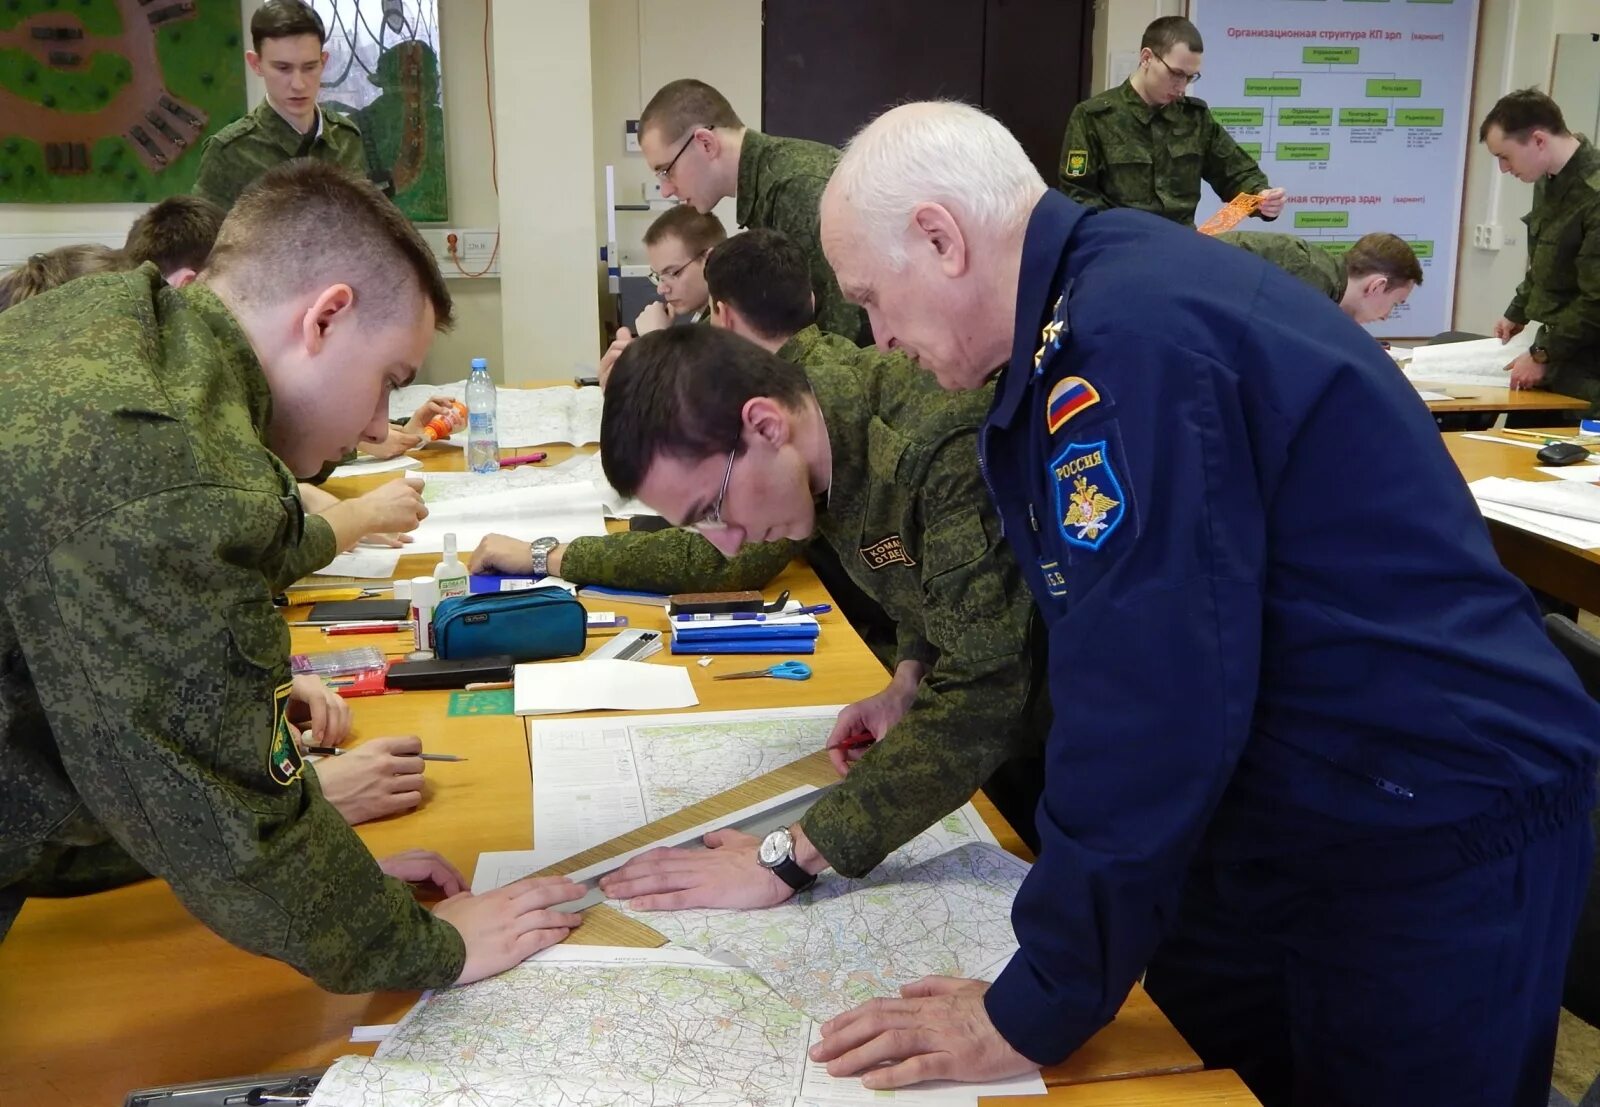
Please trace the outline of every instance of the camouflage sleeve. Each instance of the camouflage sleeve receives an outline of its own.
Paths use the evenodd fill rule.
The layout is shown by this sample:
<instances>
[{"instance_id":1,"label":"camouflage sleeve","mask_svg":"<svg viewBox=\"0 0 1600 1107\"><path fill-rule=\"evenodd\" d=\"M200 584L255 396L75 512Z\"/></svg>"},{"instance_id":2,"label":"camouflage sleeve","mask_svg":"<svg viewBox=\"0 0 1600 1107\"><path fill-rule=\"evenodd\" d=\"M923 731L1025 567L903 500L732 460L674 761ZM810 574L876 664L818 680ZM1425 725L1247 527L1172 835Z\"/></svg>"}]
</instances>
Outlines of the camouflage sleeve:
<instances>
[{"instance_id":1,"label":"camouflage sleeve","mask_svg":"<svg viewBox=\"0 0 1600 1107\"><path fill-rule=\"evenodd\" d=\"M820 200L827 180L819 176L796 176L782 183L773 193L771 209L772 228L783 232L805 251L809 263L813 292L816 299L816 323L820 329L849 339L859 346L870 346L873 340L870 327L864 310L845 299L820 244Z\"/></svg>"},{"instance_id":2,"label":"camouflage sleeve","mask_svg":"<svg viewBox=\"0 0 1600 1107\"><path fill-rule=\"evenodd\" d=\"M1591 205L1580 221L1582 237L1575 262L1576 292L1558 311L1545 313L1538 342L1548 349L1551 362L1558 365L1588 362L1592 372L1600 370L1594 363L1595 351L1600 350L1600 202Z\"/></svg>"},{"instance_id":3,"label":"camouflage sleeve","mask_svg":"<svg viewBox=\"0 0 1600 1107\"><path fill-rule=\"evenodd\" d=\"M931 667L938 659L939 651L923 636L911 628L909 624L901 623L896 626L897 647L894 660L895 666L907 661L917 661Z\"/></svg>"},{"instance_id":4,"label":"camouflage sleeve","mask_svg":"<svg viewBox=\"0 0 1600 1107\"><path fill-rule=\"evenodd\" d=\"M678 528L646 533L622 533L574 539L561 553L560 577L574 583L660 593L757 589L779 575L802 550L804 545L786 540L747 546L733 559L726 558L698 532Z\"/></svg>"},{"instance_id":5,"label":"camouflage sleeve","mask_svg":"<svg viewBox=\"0 0 1600 1107\"><path fill-rule=\"evenodd\" d=\"M66 771L87 807L137 866L167 881L188 910L219 935L244 949L288 963L332 992L444 986L458 978L466 955L459 932L418 905L404 883L386 877L301 764L283 716L289 690L287 633L251 554L281 540L286 517L279 499L217 486L180 486L128 502L96 517L52 547L42 570L14 601L20 635Z\"/></svg>"},{"instance_id":6,"label":"camouflage sleeve","mask_svg":"<svg viewBox=\"0 0 1600 1107\"><path fill-rule=\"evenodd\" d=\"M231 207L242 188L242 182L235 180L227 167L227 147L216 142L214 138L208 138L202 147L200 164L192 191L194 195L218 205L225 211Z\"/></svg>"},{"instance_id":7,"label":"camouflage sleeve","mask_svg":"<svg viewBox=\"0 0 1600 1107\"><path fill-rule=\"evenodd\" d=\"M1519 325L1526 325L1529 321L1526 310L1526 306L1531 290L1531 276L1525 273L1504 313L1505 318Z\"/></svg>"},{"instance_id":8,"label":"camouflage sleeve","mask_svg":"<svg viewBox=\"0 0 1600 1107\"><path fill-rule=\"evenodd\" d=\"M1243 192L1258 193L1270 187L1268 179L1254 158L1239 146L1232 135L1207 111L1205 124L1210 133L1205 145L1202 176L1225 204Z\"/></svg>"},{"instance_id":9,"label":"camouflage sleeve","mask_svg":"<svg viewBox=\"0 0 1600 1107\"><path fill-rule=\"evenodd\" d=\"M1089 121L1089 114L1081 103L1071 112L1063 140L1059 178L1060 188L1069 198L1092 209L1102 210L1115 206L1104 190L1102 176L1106 169L1103 149Z\"/></svg>"},{"instance_id":10,"label":"camouflage sleeve","mask_svg":"<svg viewBox=\"0 0 1600 1107\"><path fill-rule=\"evenodd\" d=\"M331 525L320 514L308 513L305 517L301 542L285 551L281 560L266 567L265 571L270 587L277 592L327 566L338 553L335 536Z\"/></svg>"},{"instance_id":11,"label":"camouflage sleeve","mask_svg":"<svg viewBox=\"0 0 1600 1107\"><path fill-rule=\"evenodd\" d=\"M841 785L814 806L802 821L808 837L837 872L847 876L861 876L880 863L886 855L965 802L1014 751L1013 744L1021 734L1032 683L1028 630L1033 611L1031 596L1003 538L976 463L975 433L959 436L941 448L919 496L926 634L939 656L905 715L852 769Z\"/></svg>"}]
</instances>

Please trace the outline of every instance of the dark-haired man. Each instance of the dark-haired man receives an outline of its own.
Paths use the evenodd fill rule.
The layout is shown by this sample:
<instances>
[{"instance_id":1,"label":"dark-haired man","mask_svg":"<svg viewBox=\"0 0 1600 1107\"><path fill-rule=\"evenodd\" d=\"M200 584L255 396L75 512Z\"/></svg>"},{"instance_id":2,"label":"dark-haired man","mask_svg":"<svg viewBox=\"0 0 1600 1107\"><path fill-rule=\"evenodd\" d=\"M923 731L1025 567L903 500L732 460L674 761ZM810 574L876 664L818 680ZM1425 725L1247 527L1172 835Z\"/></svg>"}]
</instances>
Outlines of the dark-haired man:
<instances>
[{"instance_id":1,"label":"dark-haired man","mask_svg":"<svg viewBox=\"0 0 1600 1107\"><path fill-rule=\"evenodd\" d=\"M1544 93L1531 89L1509 93L1493 107L1481 124L1479 138L1498 162L1500 170L1535 185L1532 209L1524 219L1528 229L1528 261L1526 273L1503 317L1494 325L1494 334L1506 342L1534 319L1543 324L1533 346L1509 364L1511 388L1543 388L1591 401L1591 413L1600 407L1600 152L1586 139L1568 131L1559 106Z\"/></svg>"},{"instance_id":2,"label":"dark-haired man","mask_svg":"<svg viewBox=\"0 0 1600 1107\"><path fill-rule=\"evenodd\" d=\"M1273 263L1329 297L1349 317L1360 324L1382 321L1404 302L1423 279L1422 268L1411 245L1394 234L1378 232L1365 235L1343 254L1338 256L1294 234L1258 231L1234 231L1216 235L1217 240L1237 247Z\"/></svg>"},{"instance_id":3,"label":"dark-haired man","mask_svg":"<svg viewBox=\"0 0 1600 1107\"><path fill-rule=\"evenodd\" d=\"M1195 25L1179 15L1153 20L1142 37L1138 67L1123 84L1080 103L1072 111L1063 142L1059 182L1066 195L1091 208L1132 207L1192 226L1204 180L1225 203L1241 193L1258 193L1261 199L1258 216L1271 220L1282 212L1286 191L1272 187L1257 163L1212 116L1205 102L1187 95L1188 88L1200 79L1204 43Z\"/></svg>"},{"instance_id":4,"label":"dark-haired man","mask_svg":"<svg viewBox=\"0 0 1600 1107\"><path fill-rule=\"evenodd\" d=\"M204 142L194 193L227 210L246 185L268 169L296 157L330 162L364 178L369 173L360 130L348 117L318 105L321 76L329 56L324 48L328 36L320 16L304 0L268 0L251 17L252 50L245 52L248 66L265 84L266 96L254 110L220 130Z\"/></svg>"},{"instance_id":5,"label":"dark-haired man","mask_svg":"<svg viewBox=\"0 0 1600 1107\"><path fill-rule=\"evenodd\" d=\"M835 148L808 140L770 136L744 125L726 98L712 86L694 79L681 79L662 86L645 107L639 119L639 145L667 197L676 196L703 213L725 198L737 197L737 222L741 228L769 228L783 232L801 247L807 258L816 305L816 322L821 329L845 337L864 347L873 339L864 312L844 299L822 252L818 237L818 204L839 154Z\"/></svg>"},{"instance_id":6,"label":"dark-haired man","mask_svg":"<svg viewBox=\"0 0 1600 1107\"><path fill-rule=\"evenodd\" d=\"M438 328L450 325L451 300L431 254L414 229L372 186L323 163L304 161L270 170L238 198L199 281L175 291L153 269L86 278L0 316L0 401L24 431L0 441L0 466L8 475L0 517L0 934L27 896L86 892L149 874L166 880L193 915L237 946L284 961L334 992L442 986L499 972L565 935L574 920L542 910L574 893L572 885L520 883L484 897L457 895L427 912L399 879L430 879L457 893L461 878L435 855L402 855L379 866L306 773L286 719L292 699L309 695L290 680L287 631L270 600L294 560L334 554L333 527L304 515L292 475L310 473L355 441L385 435L388 392L413 378ZM409 529L424 511L414 491L397 490L384 530ZM50 388L39 387L39 365L51 365Z\"/></svg>"},{"instance_id":7,"label":"dark-haired man","mask_svg":"<svg viewBox=\"0 0 1600 1107\"><path fill-rule=\"evenodd\" d=\"M139 216L129 230L123 249L129 268L136 268L148 261L154 262L170 286L181 287L190 282L203 267L219 232L225 213L219 206L199 196L179 194L162 200Z\"/></svg>"}]
</instances>

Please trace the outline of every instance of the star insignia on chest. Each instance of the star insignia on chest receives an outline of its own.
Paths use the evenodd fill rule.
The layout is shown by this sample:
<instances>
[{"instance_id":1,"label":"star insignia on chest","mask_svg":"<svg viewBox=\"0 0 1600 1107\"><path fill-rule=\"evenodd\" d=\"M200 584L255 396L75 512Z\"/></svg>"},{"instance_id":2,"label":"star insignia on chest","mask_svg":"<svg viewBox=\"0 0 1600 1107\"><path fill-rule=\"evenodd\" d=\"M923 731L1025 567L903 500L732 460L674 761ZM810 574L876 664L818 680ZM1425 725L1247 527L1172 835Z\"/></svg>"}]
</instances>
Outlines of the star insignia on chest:
<instances>
[{"instance_id":1,"label":"star insignia on chest","mask_svg":"<svg viewBox=\"0 0 1600 1107\"><path fill-rule=\"evenodd\" d=\"M1062 337L1068 330L1067 323L1061 312L1065 294L1057 298L1052 308L1052 319L1041 329L1041 344L1034 356L1034 368L1038 369L1047 352L1051 350L1059 350Z\"/></svg>"}]
</instances>

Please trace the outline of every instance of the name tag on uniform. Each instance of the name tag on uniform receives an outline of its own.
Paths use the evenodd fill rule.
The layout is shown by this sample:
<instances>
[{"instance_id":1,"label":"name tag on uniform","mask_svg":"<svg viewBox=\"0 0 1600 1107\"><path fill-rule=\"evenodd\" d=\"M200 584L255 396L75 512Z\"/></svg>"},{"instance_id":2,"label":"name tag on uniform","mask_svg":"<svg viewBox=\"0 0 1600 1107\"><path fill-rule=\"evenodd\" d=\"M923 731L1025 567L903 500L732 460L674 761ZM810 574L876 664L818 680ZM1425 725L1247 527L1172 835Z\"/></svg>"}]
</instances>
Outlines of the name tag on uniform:
<instances>
[{"instance_id":1,"label":"name tag on uniform","mask_svg":"<svg viewBox=\"0 0 1600 1107\"><path fill-rule=\"evenodd\" d=\"M915 562L907 553L900 535L894 534L870 545L861 548L859 552L869 569L876 571L894 564L902 564L908 566L915 566Z\"/></svg>"}]
</instances>

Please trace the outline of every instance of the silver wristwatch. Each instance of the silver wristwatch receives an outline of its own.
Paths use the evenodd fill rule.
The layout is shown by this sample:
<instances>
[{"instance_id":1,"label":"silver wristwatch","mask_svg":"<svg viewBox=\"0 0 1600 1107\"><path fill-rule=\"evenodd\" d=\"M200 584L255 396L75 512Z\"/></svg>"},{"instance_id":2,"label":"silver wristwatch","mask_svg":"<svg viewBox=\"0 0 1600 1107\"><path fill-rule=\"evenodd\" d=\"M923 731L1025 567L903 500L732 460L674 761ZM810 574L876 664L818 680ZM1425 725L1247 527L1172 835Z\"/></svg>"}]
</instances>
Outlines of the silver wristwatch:
<instances>
[{"instance_id":1,"label":"silver wristwatch","mask_svg":"<svg viewBox=\"0 0 1600 1107\"><path fill-rule=\"evenodd\" d=\"M533 540L530 544L530 549L532 564L532 575L540 576L548 574L548 556L560 543L559 538L546 536Z\"/></svg>"},{"instance_id":2,"label":"silver wristwatch","mask_svg":"<svg viewBox=\"0 0 1600 1107\"><path fill-rule=\"evenodd\" d=\"M788 828L779 828L769 833L762 841L758 850L758 860L761 866L773 872L796 892L804 891L815 882L816 876L808 872L795 861L793 834Z\"/></svg>"}]
</instances>

